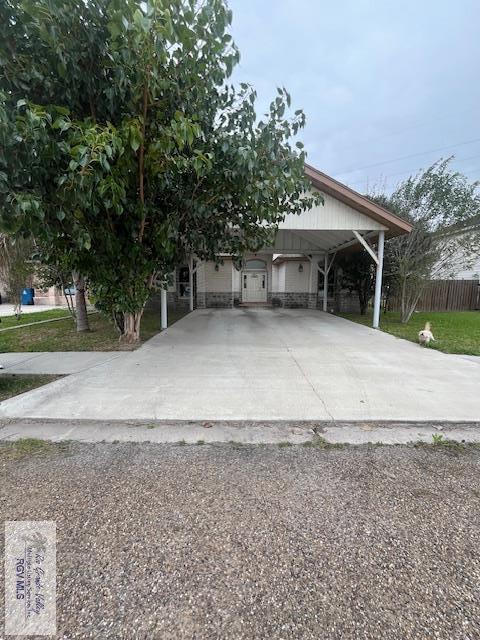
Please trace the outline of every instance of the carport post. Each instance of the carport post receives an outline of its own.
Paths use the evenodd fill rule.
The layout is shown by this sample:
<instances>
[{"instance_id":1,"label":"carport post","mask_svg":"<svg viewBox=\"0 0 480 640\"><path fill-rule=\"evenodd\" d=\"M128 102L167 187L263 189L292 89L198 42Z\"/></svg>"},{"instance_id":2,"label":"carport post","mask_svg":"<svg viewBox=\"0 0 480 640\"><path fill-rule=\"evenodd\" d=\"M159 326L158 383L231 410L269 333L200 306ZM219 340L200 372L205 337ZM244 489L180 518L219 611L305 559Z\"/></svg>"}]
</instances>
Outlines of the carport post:
<instances>
[{"instance_id":1,"label":"carport post","mask_svg":"<svg viewBox=\"0 0 480 640\"><path fill-rule=\"evenodd\" d=\"M161 329L167 329L168 325L168 321L167 298L167 292L166 288L162 288L161 291Z\"/></svg>"},{"instance_id":2,"label":"carport post","mask_svg":"<svg viewBox=\"0 0 480 640\"><path fill-rule=\"evenodd\" d=\"M327 313L328 307L328 303L327 299L328 295L328 276L329 272L328 265L328 253L325 254L324 263L324 280L323 303L323 311Z\"/></svg>"},{"instance_id":3,"label":"carport post","mask_svg":"<svg viewBox=\"0 0 480 640\"><path fill-rule=\"evenodd\" d=\"M194 299L193 282L194 284L193 275L193 256L190 256L189 265L189 307L190 311L194 311Z\"/></svg>"},{"instance_id":4,"label":"carport post","mask_svg":"<svg viewBox=\"0 0 480 640\"><path fill-rule=\"evenodd\" d=\"M375 293L374 300L373 323L373 328L379 328L380 310L381 303L382 283L383 266L384 248L384 238L385 232L381 229L378 236L378 249L377 256L378 260L376 268Z\"/></svg>"}]
</instances>

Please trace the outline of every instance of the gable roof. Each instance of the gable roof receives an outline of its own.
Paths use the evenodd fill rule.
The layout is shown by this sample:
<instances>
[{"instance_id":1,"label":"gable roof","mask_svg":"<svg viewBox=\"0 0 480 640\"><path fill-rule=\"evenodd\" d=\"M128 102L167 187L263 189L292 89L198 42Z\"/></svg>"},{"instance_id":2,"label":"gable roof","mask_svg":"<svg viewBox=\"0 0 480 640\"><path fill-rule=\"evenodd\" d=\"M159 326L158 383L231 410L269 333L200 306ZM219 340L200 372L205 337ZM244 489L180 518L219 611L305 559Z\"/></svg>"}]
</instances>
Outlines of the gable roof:
<instances>
[{"instance_id":1,"label":"gable roof","mask_svg":"<svg viewBox=\"0 0 480 640\"><path fill-rule=\"evenodd\" d=\"M465 220L452 224L441 231L438 235L448 235L461 234L470 231L480 229L480 213Z\"/></svg>"},{"instance_id":2,"label":"gable roof","mask_svg":"<svg viewBox=\"0 0 480 640\"><path fill-rule=\"evenodd\" d=\"M412 225L403 219L350 188L311 166L305 163L305 174L311 181L314 187L320 191L326 193L384 225L389 229L386 233L387 237L392 237L411 232Z\"/></svg>"}]
</instances>

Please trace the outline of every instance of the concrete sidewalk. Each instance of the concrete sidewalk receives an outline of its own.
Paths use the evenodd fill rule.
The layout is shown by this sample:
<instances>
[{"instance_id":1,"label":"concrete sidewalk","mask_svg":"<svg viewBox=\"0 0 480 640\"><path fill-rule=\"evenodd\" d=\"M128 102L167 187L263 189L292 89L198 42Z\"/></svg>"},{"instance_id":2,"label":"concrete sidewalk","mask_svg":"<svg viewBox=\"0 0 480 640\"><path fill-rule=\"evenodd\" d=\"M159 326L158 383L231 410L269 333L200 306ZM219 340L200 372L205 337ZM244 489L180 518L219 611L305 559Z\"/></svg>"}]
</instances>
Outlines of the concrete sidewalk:
<instances>
[{"instance_id":1,"label":"concrete sidewalk","mask_svg":"<svg viewBox=\"0 0 480 640\"><path fill-rule=\"evenodd\" d=\"M22 315L25 314L36 313L53 310L64 310L68 312L67 306L59 305L49 305L37 304L35 305L22 305ZM14 316L15 305L8 303L0 303L0 317Z\"/></svg>"},{"instance_id":2,"label":"concrete sidewalk","mask_svg":"<svg viewBox=\"0 0 480 640\"><path fill-rule=\"evenodd\" d=\"M105 442L112 443L120 442L183 443L187 444L204 443L275 444L288 443L294 445L309 442L313 444L341 444L358 445L373 443L392 445L418 442L433 443L432 435L439 434L445 439L468 443L480 443L480 423L449 424L445 423L391 423L379 422L341 423L321 422L311 423L305 422L295 423L278 421L272 422L151 422L131 421L127 422L113 421L109 423L85 420L55 421L19 419L0 421L0 440L13 441L23 438L33 438L55 442L72 441L91 443Z\"/></svg>"},{"instance_id":3,"label":"concrete sidewalk","mask_svg":"<svg viewBox=\"0 0 480 640\"><path fill-rule=\"evenodd\" d=\"M81 372L98 365L112 362L114 360L125 358L129 352L36 352L6 353L0 354L0 363L3 367L0 374L53 374L66 375Z\"/></svg>"}]
</instances>

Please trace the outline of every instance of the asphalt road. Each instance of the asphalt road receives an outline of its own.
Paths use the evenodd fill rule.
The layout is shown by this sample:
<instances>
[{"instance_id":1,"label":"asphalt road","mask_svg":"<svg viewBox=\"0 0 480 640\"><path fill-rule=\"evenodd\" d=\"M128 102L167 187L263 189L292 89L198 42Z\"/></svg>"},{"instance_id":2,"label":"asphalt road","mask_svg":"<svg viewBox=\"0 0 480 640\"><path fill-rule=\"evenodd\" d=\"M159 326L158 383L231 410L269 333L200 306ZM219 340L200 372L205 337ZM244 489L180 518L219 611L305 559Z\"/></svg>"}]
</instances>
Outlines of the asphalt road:
<instances>
[{"instance_id":1,"label":"asphalt road","mask_svg":"<svg viewBox=\"0 0 480 640\"><path fill-rule=\"evenodd\" d=\"M478 640L480 634L480 450L464 452L412 447L364 447L328 450L301 447L212 445L76 444L68 452L62 450L15 459L0 452L4 492L0 502L4 519L55 520L57 524L58 638L149 639L267 639Z\"/></svg>"}]
</instances>

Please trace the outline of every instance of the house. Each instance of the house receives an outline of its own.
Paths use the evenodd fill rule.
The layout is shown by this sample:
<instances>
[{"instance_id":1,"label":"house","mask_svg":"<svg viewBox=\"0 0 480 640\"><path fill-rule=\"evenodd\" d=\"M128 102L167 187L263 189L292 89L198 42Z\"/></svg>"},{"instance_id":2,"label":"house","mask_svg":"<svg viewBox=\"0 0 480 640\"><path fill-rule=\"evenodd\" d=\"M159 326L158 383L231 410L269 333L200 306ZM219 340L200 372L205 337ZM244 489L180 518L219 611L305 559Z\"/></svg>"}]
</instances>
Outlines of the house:
<instances>
[{"instance_id":1,"label":"house","mask_svg":"<svg viewBox=\"0 0 480 640\"><path fill-rule=\"evenodd\" d=\"M480 283L480 214L470 219L468 224L458 224L454 225L447 230L446 235L451 238L450 242L447 241L445 250L446 258L438 263L434 270L434 279L463 280L474 280ZM469 236L470 240L464 243L461 236Z\"/></svg>"},{"instance_id":2,"label":"house","mask_svg":"<svg viewBox=\"0 0 480 640\"><path fill-rule=\"evenodd\" d=\"M190 308L231 307L238 305L266 305L329 310L335 256L340 252L363 246L376 264L376 285L373 326L378 327L380 307L384 239L410 232L412 225L382 207L311 166L305 165L305 172L312 184L312 190L321 191L325 202L299 215L289 214L279 226L274 244L254 254L245 255L241 264L236 264L230 255L221 255L216 262L196 261L193 257L176 271L174 284L166 291L162 291L162 316L165 327L167 302L186 305Z\"/></svg>"}]
</instances>

